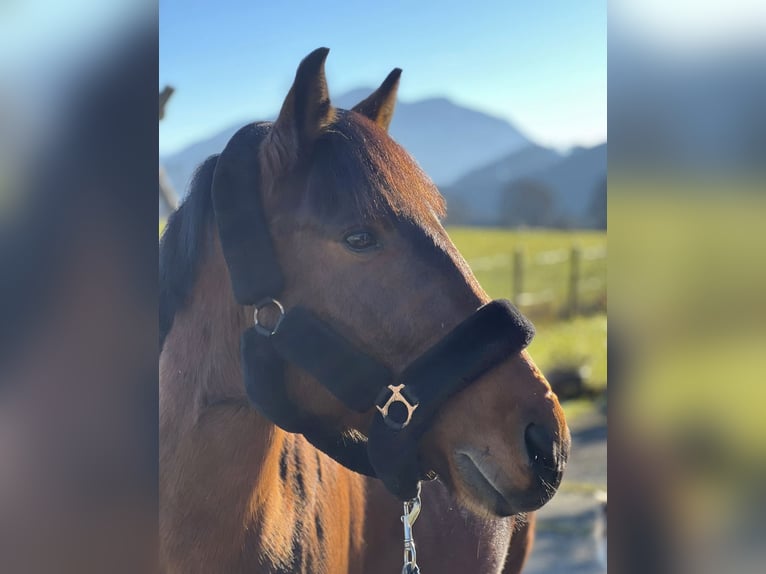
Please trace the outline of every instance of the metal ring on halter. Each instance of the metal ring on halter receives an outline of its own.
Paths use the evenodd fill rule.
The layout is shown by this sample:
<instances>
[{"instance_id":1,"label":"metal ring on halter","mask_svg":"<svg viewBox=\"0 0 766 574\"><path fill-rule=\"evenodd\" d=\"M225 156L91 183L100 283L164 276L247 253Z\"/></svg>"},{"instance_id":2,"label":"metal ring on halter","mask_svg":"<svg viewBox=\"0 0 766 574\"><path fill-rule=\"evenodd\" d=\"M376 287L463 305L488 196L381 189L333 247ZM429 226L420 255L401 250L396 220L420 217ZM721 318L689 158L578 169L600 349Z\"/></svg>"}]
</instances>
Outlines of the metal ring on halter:
<instances>
[{"instance_id":1,"label":"metal ring on halter","mask_svg":"<svg viewBox=\"0 0 766 574\"><path fill-rule=\"evenodd\" d=\"M258 303L255 307L253 316L254 318L254 327L256 331L265 336L271 336L277 332L285 315L285 311L283 305L277 300L273 298L265 298ZM275 307L279 313L279 315L272 329L260 323L259 313L264 309L269 307Z\"/></svg>"},{"instance_id":2,"label":"metal ring on halter","mask_svg":"<svg viewBox=\"0 0 766 574\"><path fill-rule=\"evenodd\" d=\"M414 412L420 404L410 400L407 395L407 391L404 384L398 385L388 385L381 394L377 401L376 408L381 414L385 423L391 428L398 431L406 427L410 422ZM402 421L393 420L389 414L389 410L392 405L398 403L402 404L406 410L406 418ZM384 402L383 400L386 391L390 391L390 395Z\"/></svg>"}]
</instances>

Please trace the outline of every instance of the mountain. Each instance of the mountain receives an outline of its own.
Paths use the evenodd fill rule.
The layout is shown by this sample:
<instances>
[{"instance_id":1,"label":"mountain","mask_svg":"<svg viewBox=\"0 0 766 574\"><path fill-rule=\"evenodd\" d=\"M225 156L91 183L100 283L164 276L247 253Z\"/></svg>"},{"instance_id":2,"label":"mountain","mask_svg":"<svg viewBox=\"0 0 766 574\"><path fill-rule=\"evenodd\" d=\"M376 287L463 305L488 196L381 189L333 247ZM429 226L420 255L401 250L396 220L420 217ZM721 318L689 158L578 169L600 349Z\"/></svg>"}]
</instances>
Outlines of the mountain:
<instances>
[{"instance_id":1,"label":"mountain","mask_svg":"<svg viewBox=\"0 0 766 574\"><path fill-rule=\"evenodd\" d=\"M169 181L179 198L183 198L186 194L188 186L197 167L208 157L213 154L220 153L237 130L248 122L244 121L228 127L227 128L209 137L194 143L175 153L159 157Z\"/></svg>"},{"instance_id":2,"label":"mountain","mask_svg":"<svg viewBox=\"0 0 766 574\"><path fill-rule=\"evenodd\" d=\"M539 181L553 190L558 213L562 217L575 222L580 225L587 221L589 208L594 194L607 175L607 143L588 148L576 148L560 161L547 169L531 174L530 178Z\"/></svg>"},{"instance_id":3,"label":"mountain","mask_svg":"<svg viewBox=\"0 0 766 574\"><path fill-rule=\"evenodd\" d=\"M442 192L447 200L449 221L456 223L483 225L503 225L508 196L513 190L524 186L543 190L550 195L551 211L550 218L556 225L586 227L592 225L593 217L589 211L594 201L594 195L605 180L607 171L607 143L588 148L577 147L565 156L545 147L533 145L470 172L450 186L444 187Z\"/></svg>"},{"instance_id":4,"label":"mountain","mask_svg":"<svg viewBox=\"0 0 766 574\"><path fill-rule=\"evenodd\" d=\"M444 98L431 98L411 102L399 101L390 130L391 136L412 154L427 174L439 185L449 185L466 172L530 145L530 141L507 121L454 103ZM220 152L237 129L252 120L246 119L207 138L194 143L176 153L170 154L161 158L171 183L180 195L184 194L195 168L209 155ZM374 89L360 88L333 99L334 105L346 109L352 107L371 93Z\"/></svg>"},{"instance_id":5,"label":"mountain","mask_svg":"<svg viewBox=\"0 0 766 574\"><path fill-rule=\"evenodd\" d=\"M554 150L536 145L530 145L509 155L469 172L450 186L443 186L440 190L447 201L450 220L459 220L467 218L466 222L489 225L497 222L498 211L504 192L512 181L521 179L529 174L548 168L562 159L562 155Z\"/></svg>"},{"instance_id":6,"label":"mountain","mask_svg":"<svg viewBox=\"0 0 766 574\"><path fill-rule=\"evenodd\" d=\"M404 147L417 161L434 182L441 186L450 184L466 172L526 146L532 143L507 121L455 104L444 98L433 98L410 103L399 103L390 128L391 136Z\"/></svg>"}]
</instances>

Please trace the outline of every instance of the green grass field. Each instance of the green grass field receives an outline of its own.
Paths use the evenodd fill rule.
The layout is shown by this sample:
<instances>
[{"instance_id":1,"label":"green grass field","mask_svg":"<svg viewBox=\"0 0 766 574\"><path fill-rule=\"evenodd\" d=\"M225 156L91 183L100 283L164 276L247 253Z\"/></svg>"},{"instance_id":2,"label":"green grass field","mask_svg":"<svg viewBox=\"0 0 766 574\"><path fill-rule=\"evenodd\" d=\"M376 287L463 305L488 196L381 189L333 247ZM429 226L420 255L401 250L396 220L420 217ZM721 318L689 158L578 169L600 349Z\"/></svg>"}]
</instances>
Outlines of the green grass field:
<instances>
[{"instance_id":1,"label":"green grass field","mask_svg":"<svg viewBox=\"0 0 766 574\"><path fill-rule=\"evenodd\" d=\"M522 247L528 255L578 245L585 247L601 246L606 244L606 233L599 231L569 231L537 229L529 230L515 230L496 228L483 228L455 226L447 229L450 236L465 258L469 260L498 253L510 253L515 247Z\"/></svg>"},{"instance_id":2,"label":"green grass field","mask_svg":"<svg viewBox=\"0 0 766 574\"><path fill-rule=\"evenodd\" d=\"M606 257L591 257L587 254L606 250L606 233L596 231L514 230L454 227L448 229L451 237L472 268L478 280L490 296L511 298L515 288L514 283L512 256L514 250L520 250L523 256L523 275L518 291L539 298L540 302L524 310L537 319L552 314L562 314L567 306L569 297L570 255L572 248L580 248L585 255L580 259L580 277L579 302L582 309L604 308L606 287ZM540 259L554 255L555 262L545 264Z\"/></svg>"}]
</instances>

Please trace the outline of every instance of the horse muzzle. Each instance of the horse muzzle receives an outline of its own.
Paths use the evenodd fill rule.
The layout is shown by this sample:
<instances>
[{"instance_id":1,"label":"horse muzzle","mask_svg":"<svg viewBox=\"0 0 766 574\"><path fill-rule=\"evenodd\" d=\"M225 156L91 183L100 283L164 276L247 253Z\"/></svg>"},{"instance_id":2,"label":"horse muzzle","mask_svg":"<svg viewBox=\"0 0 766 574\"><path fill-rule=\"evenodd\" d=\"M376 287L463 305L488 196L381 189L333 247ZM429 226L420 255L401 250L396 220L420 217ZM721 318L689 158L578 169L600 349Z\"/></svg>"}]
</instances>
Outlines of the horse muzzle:
<instances>
[{"instance_id":1,"label":"horse muzzle","mask_svg":"<svg viewBox=\"0 0 766 574\"><path fill-rule=\"evenodd\" d=\"M527 460L509 470L498 457L493 455L489 448L461 447L454 452L452 458L453 475L452 482L460 482L460 489L471 498L474 503L500 516L505 516L537 510L551 499L560 485L568 456L570 442L568 436L558 441L542 425L529 424L524 434Z\"/></svg>"}]
</instances>

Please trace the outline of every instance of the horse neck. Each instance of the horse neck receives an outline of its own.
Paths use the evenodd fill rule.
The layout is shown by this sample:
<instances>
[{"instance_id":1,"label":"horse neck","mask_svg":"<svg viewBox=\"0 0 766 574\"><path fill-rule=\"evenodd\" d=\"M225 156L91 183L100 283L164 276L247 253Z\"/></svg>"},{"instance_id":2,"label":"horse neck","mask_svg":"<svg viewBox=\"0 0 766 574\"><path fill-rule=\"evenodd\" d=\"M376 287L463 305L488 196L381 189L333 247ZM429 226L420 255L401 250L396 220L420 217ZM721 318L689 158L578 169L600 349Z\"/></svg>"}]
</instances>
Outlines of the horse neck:
<instances>
[{"instance_id":1,"label":"horse neck","mask_svg":"<svg viewBox=\"0 0 766 574\"><path fill-rule=\"evenodd\" d=\"M280 464L283 451L291 449L291 437L262 416L249 405L242 379L239 345L240 334L248 327L247 310L235 303L225 262L216 235L210 229L208 246L200 257L195 283L184 308L177 312L160 357L161 490L167 512L164 544L169 548L194 548L199 530L211 529L217 533L210 546L200 547L198 556L168 556L168 562L187 565L192 571L214 554L222 560L218 565L223 570L238 571L238 562L244 560L243 549L261 548L264 544L279 548L291 547L268 528L269 523L284 526L288 521L277 519L282 504L279 489Z\"/></svg>"},{"instance_id":2,"label":"horse neck","mask_svg":"<svg viewBox=\"0 0 766 574\"><path fill-rule=\"evenodd\" d=\"M210 228L207 233L208 245L201 257L194 286L185 307L176 313L171 330L166 339L160 361L162 392L173 397L165 402L165 414L170 426L181 432L208 422L218 417L228 417L225 429L230 436L210 437L211 440L226 440L241 444L240 449L257 468L259 477L273 450L279 450L286 434L250 407L243 384L240 353L240 338L243 331L249 327L248 311L234 300L228 272L217 235Z\"/></svg>"},{"instance_id":3,"label":"horse neck","mask_svg":"<svg viewBox=\"0 0 766 574\"><path fill-rule=\"evenodd\" d=\"M240 334L251 324L247 310L234 302L228 272L216 237L199 268L198 277L186 307L176 316L161 355L161 460L164 506L182 509L182 517L169 516L168 536L176 535L193 539L201 529L214 529L218 571L239 571L241 564L271 564L276 571L287 571L289 564L304 563L304 571L311 571L308 560L324 560L330 544L334 547L331 571L347 571L348 556L362 556L365 495L364 480L318 452L303 437L283 432L249 405L242 379L239 345ZM179 558L192 566L204 557L186 556ZM197 525L189 516L204 517ZM194 476L193 486L186 482L187 476Z\"/></svg>"}]
</instances>

